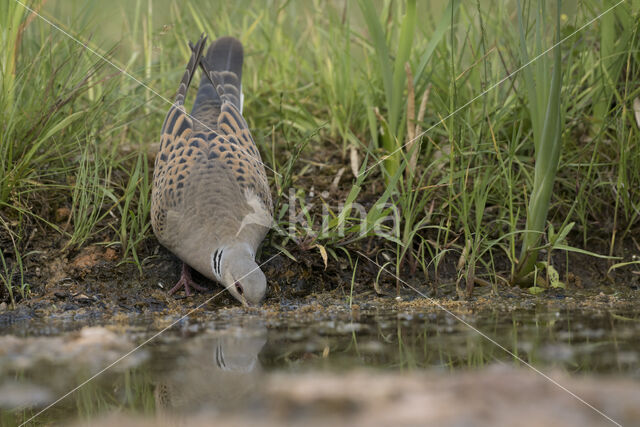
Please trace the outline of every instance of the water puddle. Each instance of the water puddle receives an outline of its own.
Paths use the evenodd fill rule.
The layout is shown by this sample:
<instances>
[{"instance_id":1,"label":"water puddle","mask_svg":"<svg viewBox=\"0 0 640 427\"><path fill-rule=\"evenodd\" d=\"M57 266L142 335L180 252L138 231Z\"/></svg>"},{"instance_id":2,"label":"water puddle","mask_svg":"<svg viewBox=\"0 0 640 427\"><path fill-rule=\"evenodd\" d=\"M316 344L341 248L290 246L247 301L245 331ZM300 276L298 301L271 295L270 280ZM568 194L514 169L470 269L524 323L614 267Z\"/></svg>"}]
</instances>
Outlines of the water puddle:
<instances>
[{"instance_id":1,"label":"water puddle","mask_svg":"<svg viewBox=\"0 0 640 427\"><path fill-rule=\"evenodd\" d=\"M101 325L99 319L63 319L5 325L0 341L0 425L19 425L96 374L100 374L31 421L29 425L186 425L210 425L214 416L217 425L327 424L327 417L338 417L333 422L358 425L442 423L508 425L520 419L520 425L543 425L547 417L561 417L563 425L609 424L608 420L524 365L524 361L545 372L622 424L640 420L640 318L637 313L596 310L527 310L457 313L467 323L493 339L509 353L443 311L341 306L331 312L300 308L269 315L259 311L248 313L238 309L204 313L184 319L140 348L132 351L178 318L166 316L141 316Z\"/></svg>"}]
</instances>

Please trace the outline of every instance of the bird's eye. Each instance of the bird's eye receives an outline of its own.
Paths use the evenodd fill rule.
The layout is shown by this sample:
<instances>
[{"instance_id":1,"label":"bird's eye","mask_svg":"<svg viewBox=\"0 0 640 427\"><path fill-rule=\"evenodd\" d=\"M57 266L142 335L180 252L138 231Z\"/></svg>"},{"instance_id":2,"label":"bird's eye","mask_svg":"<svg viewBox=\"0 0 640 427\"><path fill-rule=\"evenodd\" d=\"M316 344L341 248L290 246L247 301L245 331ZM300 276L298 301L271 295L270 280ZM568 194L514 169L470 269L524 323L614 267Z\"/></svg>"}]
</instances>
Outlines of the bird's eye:
<instances>
[{"instance_id":1,"label":"bird's eye","mask_svg":"<svg viewBox=\"0 0 640 427\"><path fill-rule=\"evenodd\" d=\"M235 282L235 287L239 295L243 295L243 289L240 283L239 282Z\"/></svg>"}]
</instances>

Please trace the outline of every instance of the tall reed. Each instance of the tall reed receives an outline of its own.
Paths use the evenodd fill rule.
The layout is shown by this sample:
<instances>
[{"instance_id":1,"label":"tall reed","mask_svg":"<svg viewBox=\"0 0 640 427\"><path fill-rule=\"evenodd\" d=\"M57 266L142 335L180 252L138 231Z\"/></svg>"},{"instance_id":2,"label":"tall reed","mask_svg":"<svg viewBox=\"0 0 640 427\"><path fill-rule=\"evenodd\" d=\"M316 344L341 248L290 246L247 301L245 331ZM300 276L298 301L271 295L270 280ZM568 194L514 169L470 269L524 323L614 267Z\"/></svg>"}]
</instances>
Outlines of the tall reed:
<instances>
[{"instance_id":1,"label":"tall reed","mask_svg":"<svg viewBox=\"0 0 640 427\"><path fill-rule=\"evenodd\" d=\"M535 154L534 181L529 198L526 225L519 261L513 277L514 282L518 282L534 270L539 250L538 248L546 222L562 147L562 131L564 120L564 111L560 96L562 89L562 68L561 45L557 43L552 50L550 59L548 55L537 57L531 65L527 65L531 61L526 42L526 25L519 0L518 7L521 59L525 67L522 71L527 95L527 106L532 126ZM534 31L536 54L542 53L546 25L547 1L532 2L535 14ZM559 42L561 35L560 19L561 1L556 2L556 43Z\"/></svg>"}]
</instances>

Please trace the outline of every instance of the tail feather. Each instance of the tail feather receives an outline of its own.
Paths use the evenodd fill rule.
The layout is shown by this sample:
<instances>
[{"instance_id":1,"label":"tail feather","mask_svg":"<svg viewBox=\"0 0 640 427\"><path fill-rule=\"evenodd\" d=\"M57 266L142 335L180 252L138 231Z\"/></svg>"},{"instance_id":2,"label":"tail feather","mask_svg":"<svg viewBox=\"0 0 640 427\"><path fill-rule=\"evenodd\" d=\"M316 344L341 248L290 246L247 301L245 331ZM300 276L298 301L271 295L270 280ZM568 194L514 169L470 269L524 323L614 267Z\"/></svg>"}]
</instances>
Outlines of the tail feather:
<instances>
[{"instance_id":1,"label":"tail feather","mask_svg":"<svg viewBox=\"0 0 640 427\"><path fill-rule=\"evenodd\" d=\"M202 77L200 85L192 113L199 120L214 128L217 123L217 118L220 112L220 108L223 100L233 103L240 112L242 108L242 89L241 84L243 57L243 48L240 41L231 37L223 37L216 40L208 49L206 56L201 59L205 63L210 75Z\"/></svg>"},{"instance_id":2,"label":"tail feather","mask_svg":"<svg viewBox=\"0 0 640 427\"><path fill-rule=\"evenodd\" d=\"M184 104L185 97L196 69L200 63L201 57L207 38L203 33L195 46L191 45L192 49L192 54L188 63L177 92L175 99L175 103L179 105Z\"/></svg>"},{"instance_id":3,"label":"tail feather","mask_svg":"<svg viewBox=\"0 0 640 427\"><path fill-rule=\"evenodd\" d=\"M209 48L205 58L210 68L215 71L229 71L237 77L238 83L241 81L243 60L243 48L241 43L238 39L231 37L221 37L214 42Z\"/></svg>"}]
</instances>

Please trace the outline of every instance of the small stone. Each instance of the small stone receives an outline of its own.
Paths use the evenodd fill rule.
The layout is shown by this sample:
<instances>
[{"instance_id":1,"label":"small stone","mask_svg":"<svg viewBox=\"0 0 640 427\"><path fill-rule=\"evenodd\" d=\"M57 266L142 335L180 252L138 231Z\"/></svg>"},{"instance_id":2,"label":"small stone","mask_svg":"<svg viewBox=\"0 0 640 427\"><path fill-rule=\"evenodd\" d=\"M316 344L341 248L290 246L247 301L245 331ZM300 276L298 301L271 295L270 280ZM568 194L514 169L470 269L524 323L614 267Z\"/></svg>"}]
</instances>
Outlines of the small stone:
<instances>
[{"instance_id":1,"label":"small stone","mask_svg":"<svg viewBox=\"0 0 640 427\"><path fill-rule=\"evenodd\" d=\"M85 248L76 256L71 263L73 267L79 270L84 270L89 269L96 265L98 261L98 252L97 248L93 247Z\"/></svg>"},{"instance_id":2,"label":"small stone","mask_svg":"<svg viewBox=\"0 0 640 427\"><path fill-rule=\"evenodd\" d=\"M2 312L6 310L7 309L7 305L6 302L2 302L1 304L0 302L0 312Z\"/></svg>"},{"instance_id":3,"label":"small stone","mask_svg":"<svg viewBox=\"0 0 640 427\"><path fill-rule=\"evenodd\" d=\"M61 207L56 210L55 215L55 221L58 222L62 222L68 220L69 217L71 213L70 209L66 207Z\"/></svg>"},{"instance_id":4,"label":"small stone","mask_svg":"<svg viewBox=\"0 0 640 427\"><path fill-rule=\"evenodd\" d=\"M80 307L76 305L71 303L67 303L62 307L63 311L66 311L75 310L79 308Z\"/></svg>"},{"instance_id":5,"label":"small stone","mask_svg":"<svg viewBox=\"0 0 640 427\"><path fill-rule=\"evenodd\" d=\"M91 304L94 300L94 299L84 294L81 293L73 296L73 298L75 302L83 304Z\"/></svg>"},{"instance_id":6,"label":"small stone","mask_svg":"<svg viewBox=\"0 0 640 427\"><path fill-rule=\"evenodd\" d=\"M104 253L104 259L108 260L109 261L115 261L117 258L117 253L115 249L111 248L107 248Z\"/></svg>"}]
</instances>

